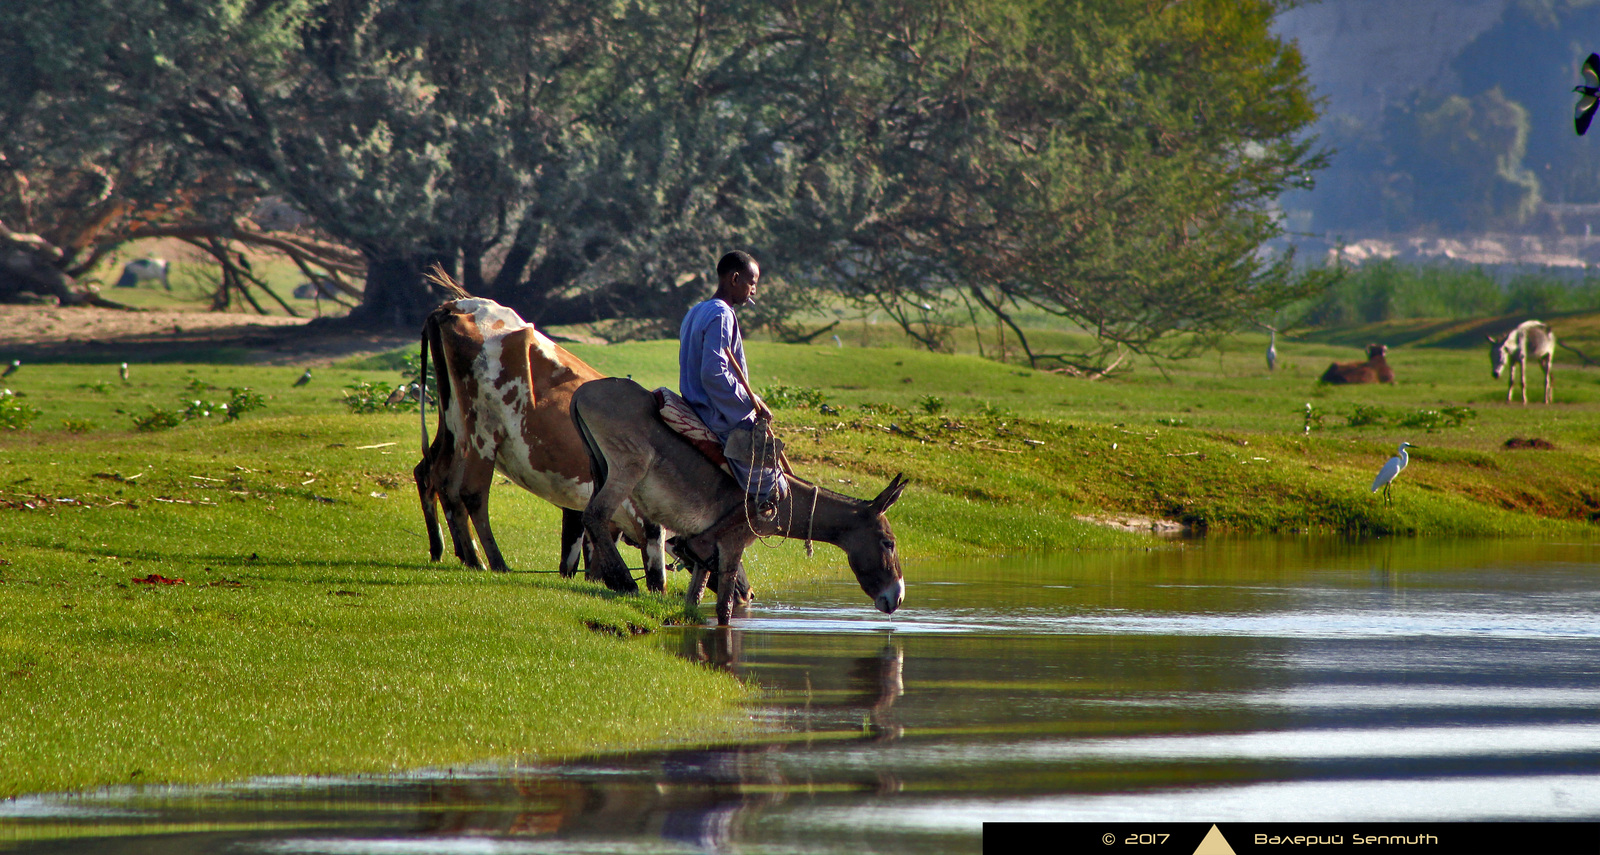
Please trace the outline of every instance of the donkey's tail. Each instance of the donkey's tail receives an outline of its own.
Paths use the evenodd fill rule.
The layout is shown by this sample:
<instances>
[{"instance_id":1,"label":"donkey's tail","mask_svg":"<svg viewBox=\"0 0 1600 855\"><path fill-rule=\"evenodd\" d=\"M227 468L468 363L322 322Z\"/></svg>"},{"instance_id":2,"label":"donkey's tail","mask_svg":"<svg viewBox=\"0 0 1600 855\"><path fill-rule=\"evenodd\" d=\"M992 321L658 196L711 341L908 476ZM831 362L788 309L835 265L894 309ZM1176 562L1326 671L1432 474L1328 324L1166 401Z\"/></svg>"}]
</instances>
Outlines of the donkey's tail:
<instances>
[{"instance_id":1,"label":"donkey's tail","mask_svg":"<svg viewBox=\"0 0 1600 855\"><path fill-rule=\"evenodd\" d=\"M608 477L608 465L604 455L583 418L578 404L575 400L570 407L571 416L588 454L592 478L594 483L593 493L598 493L604 486Z\"/></svg>"}]
</instances>

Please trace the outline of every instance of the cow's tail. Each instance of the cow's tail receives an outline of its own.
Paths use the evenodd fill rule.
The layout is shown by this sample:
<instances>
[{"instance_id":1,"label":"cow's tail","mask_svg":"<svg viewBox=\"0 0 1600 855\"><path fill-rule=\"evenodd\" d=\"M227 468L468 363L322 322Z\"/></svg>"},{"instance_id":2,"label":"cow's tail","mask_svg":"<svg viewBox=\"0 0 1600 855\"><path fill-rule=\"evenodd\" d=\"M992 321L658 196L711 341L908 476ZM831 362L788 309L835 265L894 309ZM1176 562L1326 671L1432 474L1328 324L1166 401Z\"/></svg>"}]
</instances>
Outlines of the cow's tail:
<instances>
[{"instance_id":1,"label":"cow's tail","mask_svg":"<svg viewBox=\"0 0 1600 855\"><path fill-rule=\"evenodd\" d=\"M434 322L431 315L425 322L421 336L420 353L420 367L417 381L419 385L418 394L422 454L425 460L428 456L430 443L426 419L427 385L429 366L430 334L433 330Z\"/></svg>"},{"instance_id":2,"label":"cow's tail","mask_svg":"<svg viewBox=\"0 0 1600 855\"><path fill-rule=\"evenodd\" d=\"M579 406L575 400L570 408L571 417L583 442L589 458L591 473L594 484L592 495L598 493L605 485L608 475L608 465L604 456L582 416Z\"/></svg>"}]
</instances>

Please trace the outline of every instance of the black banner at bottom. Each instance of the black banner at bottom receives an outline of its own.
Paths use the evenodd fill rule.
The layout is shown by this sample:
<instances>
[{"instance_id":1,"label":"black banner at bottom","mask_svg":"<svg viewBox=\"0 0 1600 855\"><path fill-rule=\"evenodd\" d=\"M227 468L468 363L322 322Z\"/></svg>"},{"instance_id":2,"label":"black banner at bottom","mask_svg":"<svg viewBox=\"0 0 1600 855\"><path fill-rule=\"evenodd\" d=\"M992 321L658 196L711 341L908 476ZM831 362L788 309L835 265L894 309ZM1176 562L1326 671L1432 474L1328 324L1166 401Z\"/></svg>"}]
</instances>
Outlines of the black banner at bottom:
<instances>
[{"instance_id":1,"label":"black banner at bottom","mask_svg":"<svg viewBox=\"0 0 1600 855\"><path fill-rule=\"evenodd\" d=\"M984 855L1020 855L1103 852L1112 855L1280 855L1311 853L1359 853L1363 855L1574 855L1600 855L1600 823L1562 822L1424 822L1148 823L1042 822L1034 823L984 822L983 847Z\"/></svg>"}]
</instances>

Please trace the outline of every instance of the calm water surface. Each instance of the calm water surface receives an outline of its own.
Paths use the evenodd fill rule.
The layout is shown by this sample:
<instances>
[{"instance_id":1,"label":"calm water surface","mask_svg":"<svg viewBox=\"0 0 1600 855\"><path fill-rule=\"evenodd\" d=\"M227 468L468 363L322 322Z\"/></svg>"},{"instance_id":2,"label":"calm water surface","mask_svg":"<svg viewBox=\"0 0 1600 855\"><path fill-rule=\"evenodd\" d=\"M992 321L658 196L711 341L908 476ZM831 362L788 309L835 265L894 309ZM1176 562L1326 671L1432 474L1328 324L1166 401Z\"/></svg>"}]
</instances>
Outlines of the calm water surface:
<instances>
[{"instance_id":1,"label":"calm water surface","mask_svg":"<svg viewBox=\"0 0 1600 855\"><path fill-rule=\"evenodd\" d=\"M636 755L536 767L498 765L379 778L258 780L214 787L136 788L0 801L0 840L29 851L311 853L977 852L983 820L1600 819L1600 546L1475 541L1212 540L1159 550L917 564L908 568L907 605L894 617L879 616L848 577L764 599L730 630L686 629L663 632L660 642L687 657L732 671L768 689L754 715L771 735L760 744Z\"/></svg>"}]
</instances>

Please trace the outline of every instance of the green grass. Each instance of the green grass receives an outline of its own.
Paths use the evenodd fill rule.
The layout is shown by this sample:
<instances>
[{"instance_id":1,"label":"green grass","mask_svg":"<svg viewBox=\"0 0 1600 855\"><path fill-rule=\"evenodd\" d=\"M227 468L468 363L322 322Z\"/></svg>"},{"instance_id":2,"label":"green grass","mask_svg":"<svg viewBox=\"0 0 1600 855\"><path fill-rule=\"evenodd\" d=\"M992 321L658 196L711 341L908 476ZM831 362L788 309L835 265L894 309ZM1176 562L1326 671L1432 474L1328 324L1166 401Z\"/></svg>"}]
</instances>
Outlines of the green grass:
<instances>
[{"instance_id":1,"label":"green grass","mask_svg":"<svg viewBox=\"0 0 1600 855\"><path fill-rule=\"evenodd\" d=\"M301 369L185 364L135 365L126 385L107 364L28 364L4 382L38 413L30 428L0 433L0 795L128 782L210 781L254 775L376 771L732 737L748 726L736 706L751 690L727 676L684 663L632 633L683 618L680 574L670 574L668 596L616 597L595 584L532 572L497 575L429 562L410 473L420 442L415 414L349 414L343 390L357 381L398 383L393 356L316 369L310 385L292 386ZM897 348L749 343L754 382L830 408L779 409L780 429L799 472L850 494L869 497L902 470L914 482L893 513L915 609L916 562L934 557L1141 546L1149 540L1078 519L1113 514L1171 517L1214 532L1328 531L1491 536L1593 537L1600 496L1600 371L1561 365L1553 407L1509 405L1478 350L1397 346L1389 356L1402 382L1394 386L1322 387L1314 382L1329 361L1359 358L1358 349L1328 342L1279 340L1280 370L1264 370L1261 337L1241 337L1218 353L1159 371L1149 366L1097 383L976 358ZM517 571L553 570L560 520L554 508L504 485L491 504L501 545ZM798 542L747 553L758 593L848 574L842 553L824 545L808 560ZM571 347L602 371L675 387L675 342ZM134 431L134 416L153 407L177 410L193 400L225 400L233 386L261 391L265 407L230 423L213 414L155 432ZM1402 438L1419 445L1388 509L1366 490L1372 476ZM1472 409L1459 426L1399 428L1401 420L1453 406ZM1555 451L1504 451L1510 436L1544 438ZM1323 429L1303 433L1305 404L1321 411ZM152 574L186 581L172 586L135 583Z\"/></svg>"}]
</instances>

